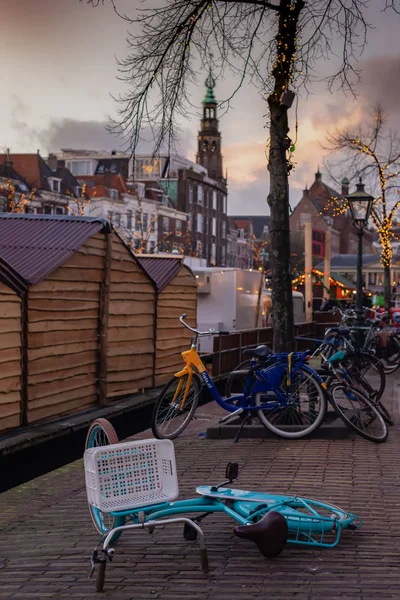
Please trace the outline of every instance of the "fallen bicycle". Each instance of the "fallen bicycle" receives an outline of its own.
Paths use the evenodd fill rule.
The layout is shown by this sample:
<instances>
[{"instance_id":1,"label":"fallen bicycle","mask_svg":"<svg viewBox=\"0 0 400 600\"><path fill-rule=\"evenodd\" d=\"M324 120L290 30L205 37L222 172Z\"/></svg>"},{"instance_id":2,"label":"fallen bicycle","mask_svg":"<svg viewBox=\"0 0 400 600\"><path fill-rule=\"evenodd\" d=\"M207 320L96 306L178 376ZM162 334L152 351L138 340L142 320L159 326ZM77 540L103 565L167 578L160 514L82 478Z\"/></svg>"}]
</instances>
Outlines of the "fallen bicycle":
<instances>
[{"instance_id":1,"label":"fallen bicycle","mask_svg":"<svg viewBox=\"0 0 400 600\"><path fill-rule=\"evenodd\" d=\"M254 541L263 555L269 558L279 556L287 543L316 547L334 547L339 541L343 529L355 530L361 527L362 522L360 518L337 507L315 500L297 497L234 489L228 487L238 475L238 463L229 463L226 470L227 481L217 486L201 486L196 489L198 496L191 499L174 501L179 494L173 443L169 440L148 439L140 441L87 448L84 457L86 485L89 506L93 520L102 538L92 554L92 574L96 569L96 591L102 591L104 584L107 561L111 561L116 551L111 545L117 540L123 531L146 528L151 534L157 527L177 523L184 524L183 535L186 540L199 540L201 565L204 572L208 573L208 558L203 532L199 523L210 514L221 512L231 516L238 525L233 532L239 537ZM196 515L189 519L188 514Z\"/></svg>"}]
</instances>

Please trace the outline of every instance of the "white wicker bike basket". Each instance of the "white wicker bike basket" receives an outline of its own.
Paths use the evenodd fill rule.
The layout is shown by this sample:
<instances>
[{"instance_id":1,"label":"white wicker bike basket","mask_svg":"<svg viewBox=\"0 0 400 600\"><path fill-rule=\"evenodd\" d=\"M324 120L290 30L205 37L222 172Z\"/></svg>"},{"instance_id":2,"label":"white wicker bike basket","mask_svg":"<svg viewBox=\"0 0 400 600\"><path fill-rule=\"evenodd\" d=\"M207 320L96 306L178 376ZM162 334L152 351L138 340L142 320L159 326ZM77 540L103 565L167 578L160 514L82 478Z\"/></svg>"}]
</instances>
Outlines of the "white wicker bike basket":
<instances>
[{"instance_id":1,"label":"white wicker bike basket","mask_svg":"<svg viewBox=\"0 0 400 600\"><path fill-rule=\"evenodd\" d=\"M174 500L178 495L178 485L174 449L173 443L169 440L148 439L134 442L129 442L94 448L87 449L84 454L85 477L88 502L105 513L120 510L127 510L143 506Z\"/></svg>"}]
</instances>

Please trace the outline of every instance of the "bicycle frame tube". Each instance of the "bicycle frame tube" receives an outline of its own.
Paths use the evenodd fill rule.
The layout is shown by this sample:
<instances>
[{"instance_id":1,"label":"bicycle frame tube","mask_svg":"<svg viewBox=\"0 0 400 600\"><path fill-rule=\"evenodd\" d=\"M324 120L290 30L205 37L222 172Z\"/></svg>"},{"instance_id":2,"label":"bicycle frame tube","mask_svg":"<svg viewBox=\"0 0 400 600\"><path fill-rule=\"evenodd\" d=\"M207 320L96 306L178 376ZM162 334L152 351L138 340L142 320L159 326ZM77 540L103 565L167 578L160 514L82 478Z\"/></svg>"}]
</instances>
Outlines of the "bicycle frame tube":
<instances>
[{"instance_id":1,"label":"bicycle frame tube","mask_svg":"<svg viewBox=\"0 0 400 600\"><path fill-rule=\"evenodd\" d=\"M196 350L193 345L189 351L182 352L182 357L185 363L185 368L175 374L175 377L182 377L186 375L189 375L184 397L181 404L181 408L183 408L189 390L191 379L193 375L193 366L196 368L200 376L207 387L213 398L222 408L228 412L233 412L245 404L245 396L243 395L232 397L231 400L237 400L238 404L234 406L230 403L226 403L218 391L214 383L208 373L206 368Z\"/></svg>"}]
</instances>

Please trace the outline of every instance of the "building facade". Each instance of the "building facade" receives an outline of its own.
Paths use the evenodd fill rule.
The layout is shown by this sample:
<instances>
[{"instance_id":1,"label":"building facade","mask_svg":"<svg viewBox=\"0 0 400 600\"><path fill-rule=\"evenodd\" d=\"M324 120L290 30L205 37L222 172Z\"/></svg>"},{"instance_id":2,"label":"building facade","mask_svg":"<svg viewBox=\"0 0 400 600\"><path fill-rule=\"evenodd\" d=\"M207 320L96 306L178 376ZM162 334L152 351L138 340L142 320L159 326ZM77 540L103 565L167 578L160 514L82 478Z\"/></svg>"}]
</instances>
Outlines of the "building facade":
<instances>
[{"instance_id":1,"label":"building facade","mask_svg":"<svg viewBox=\"0 0 400 600\"><path fill-rule=\"evenodd\" d=\"M0 211L8 211L6 190L9 185L14 186L17 201L23 195L30 200L23 212L42 214L69 214L69 205L72 198L81 193L81 185L68 169L58 166L56 162L49 164L43 159L39 153L33 154L13 154L8 153L0 155L0 185L2 189L0 196Z\"/></svg>"},{"instance_id":2,"label":"building facade","mask_svg":"<svg viewBox=\"0 0 400 600\"><path fill-rule=\"evenodd\" d=\"M323 182L319 169L315 175L315 179L311 187L303 191L303 195L300 201L294 209L290 217L291 247L292 255L301 262L304 254L304 223L312 221L312 248L314 264L325 257L325 239L326 233L330 228L331 236L331 255L350 254L357 251L357 235L348 209L340 215L334 209L335 201L342 201L349 192L349 183L347 179L342 179L342 190L338 192ZM368 253L373 251L373 236L371 231L365 230L363 243L364 251Z\"/></svg>"},{"instance_id":3,"label":"building facade","mask_svg":"<svg viewBox=\"0 0 400 600\"><path fill-rule=\"evenodd\" d=\"M162 155L155 157L151 155L139 155L135 157L134 180L145 184L147 189L160 188L167 197L171 208L188 215L188 230L186 243L187 251L190 255L206 259L209 266L226 266L227 258L228 225L227 208L227 182L223 175L223 159L221 151L221 137L217 115L217 102L214 95L215 82L210 74L206 81L206 95L203 102L203 111L198 138L198 148L195 163L182 157Z\"/></svg>"}]
</instances>

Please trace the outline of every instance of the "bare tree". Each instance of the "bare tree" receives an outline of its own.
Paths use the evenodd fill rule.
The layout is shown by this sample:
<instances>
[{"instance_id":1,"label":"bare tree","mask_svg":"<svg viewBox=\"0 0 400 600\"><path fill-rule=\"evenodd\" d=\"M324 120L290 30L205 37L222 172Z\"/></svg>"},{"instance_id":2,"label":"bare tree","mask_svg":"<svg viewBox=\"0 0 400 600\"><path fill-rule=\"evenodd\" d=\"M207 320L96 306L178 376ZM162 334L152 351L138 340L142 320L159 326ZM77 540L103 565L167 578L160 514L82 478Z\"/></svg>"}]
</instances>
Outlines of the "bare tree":
<instances>
[{"instance_id":1,"label":"bare tree","mask_svg":"<svg viewBox=\"0 0 400 600\"><path fill-rule=\"evenodd\" d=\"M389 128L381 107L377 106L373 111L370 124L337 130L328 135L328 142L326 148L333 154L339 154L339 159L328 159L327 164L331 176L335 173L340 175L334 179L340 179L345 172L357 179L362 177L375 198L372 210L372 220L378 233L381 246L381 260L384 271L384 286L385 308L389 311L391 300L391 281L390 272L392 261L392 242L395 237L396 216L400 207L399 193L400 189L400 138ZM342 199L334 199L333 206L337 214L347 209L347 203Z\"/></svg>"},{"instance_id":2,"label":"bare tree","mask_svg":"<svg viewBox=\"0 0 400 600\"><path fill-rule=\"evenodd\" d=\"M7 179L5 185L0 185L0 195L5 195L7 201L6 204L6 212L19 213L25 212L25 210L31 202L35 197L36 189L32 189L28 196L23 193L17 192L17 190L10 179Z\"/></svg>"},{"instance_id":3,"label":"bare tree","mask_svg":"<svg viewBox=\"0 0 400 600\"><path fill-rule=\"evenodd\" d=\"M311 82L314 67L319 59L332 59L333 71L326 79L330 89L337 86L349 90L357 76L352 62L365 45L368 27L363 14L368 0L159 0L160 5L153 8L139 7L134 18L118 13L117 0L108 0L119 15L140 30L129 37L129 54L120 63L120 76L130 85L130 91L122 98L116 130L125 136L133 153L137 146L143 126L150 126L154 132L155 152L165 143L169 146L176 137L175 115L186 115L190 104L189 85L197 82L196 72L212 69L216 77L229 68L237 77L236 89L220 104L228 109L230 100L246 79L257 85L269 106L269 124L268 167L270 175L270 187L268 199L271 215L270 221L274 344L277 351L294 349L294 337L292 293L290 268L289 207L288 176L293 165L290 159L295 144L289 137L288 110L293 102L293 91ZM105 0L85 0L95 7Z\"/></svg>"},{"instance_id":4,"label":"bare tree","mask_svg":"<svg viewBox=\"0 0 400 600\"><path fill-rule=\"evenodd\" d=\"M72 207L71 204L67 204L67 209L72 216L84 216L86 207L91 203L93 198L96 196L96 192L91 193L93 194L88 193L86 183L84 183L82 187L79 196L67 189L67 195L71 197Z\"/></svg>"}]
</instances>

